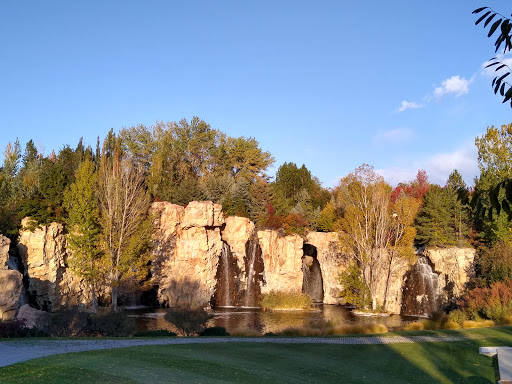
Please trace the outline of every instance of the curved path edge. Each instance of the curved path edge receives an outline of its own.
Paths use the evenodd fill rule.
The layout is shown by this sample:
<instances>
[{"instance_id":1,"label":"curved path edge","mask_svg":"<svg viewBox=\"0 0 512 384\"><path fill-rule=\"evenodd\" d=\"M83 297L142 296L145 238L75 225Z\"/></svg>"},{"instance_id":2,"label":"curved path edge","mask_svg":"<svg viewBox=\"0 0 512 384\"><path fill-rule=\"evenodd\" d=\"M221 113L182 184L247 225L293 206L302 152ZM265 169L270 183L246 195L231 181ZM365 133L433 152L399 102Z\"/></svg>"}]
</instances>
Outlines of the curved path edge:
<instances>
[{"instance_id":1,"label":"curved path edge","mask_svg":"<svg viewBox=\"0 0 512 384\"><path fill-rule=\"evenodd\" d=\"M31 339L0 342L0 367L6 366L34 359L53 355L98 350L154 345L208 344L213 343L261 343L284 344L338 344L342 345L375 344L409 343L424 342L450 342L464 340L468 337L458 336L434 336L385 336L351 337L295 337L291 338L271 337L250 337L246 338L220 337L205 337L183 338L177 337L153 339L105 339L83 340L31 340Z\"/></svg>"}]
</instances>

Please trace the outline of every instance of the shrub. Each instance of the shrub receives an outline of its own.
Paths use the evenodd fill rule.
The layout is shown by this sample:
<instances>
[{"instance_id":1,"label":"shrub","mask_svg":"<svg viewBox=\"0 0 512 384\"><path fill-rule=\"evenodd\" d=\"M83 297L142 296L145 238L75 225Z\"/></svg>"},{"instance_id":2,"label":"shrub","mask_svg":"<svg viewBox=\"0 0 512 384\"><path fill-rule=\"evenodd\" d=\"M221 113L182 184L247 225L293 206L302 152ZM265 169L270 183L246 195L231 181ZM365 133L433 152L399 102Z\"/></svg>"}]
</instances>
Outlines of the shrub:
<instances>
[{"instance_id":1,"label":"shrub","mask_svg":"<svg viewBox=\"0 0 512 384\"><path fill-rule=\"evenodd\" d=\"M305 294L301 292L293 291L270 291L269 293L262 295L260 306L265 310L306 310L311 308L313 303L311 298Z\"/></svg>"},{"instance_id":2,"label":"shrub","mask_svg":"<svg viewBox=\"0 0 512 384\"><path fill-rule=\"evenodd\" d=\"M460 328L460 324L457 322L451 320L447 320L449 321L444 322L441 327L442 329L453 330L458 329Z\"/></svg>"},{"instance_id":3,"label":"shrub","mask_svg":"<svg viewBox=\"0 0 512 384\"><path fill-rule=\"evenodd\" d=\"M257 337L261 336L261 332L256 329L250 328L244 328L246 329L241 329L235 330L231 332L231 336L248 337ZM266 333L265 336L272 336L275 334L271 333Z\"/></svg>"},{"instance_id":4,"label":"shrub","mask_svg":"<svg viewBox=\"0 0 512 384\"><path fill-rule=\"evenodd\" d=\"M492 283L489 288L477 288L470 290L462 300L461 304L468 316L473 319L477 319L480 317L486 318L494 321L498 321L505 316L512 314L512 280L505 280Z\"/></svg>"},{"instance_id":5,"label":"shrub","mask_svg":"<svg viewBox=\"0 0 512 384\"><path fill-rule=\"evenodd\" d=\"M214 327L210 327L206 328L199 333L199 336L230 336L225 327L216 326Z\"/></svg>"},{"instance_id":6,"label":"shrub","mask_svg":"<svg viewBox=\"0 0 512 384\"><path fill-rule=\"evenodd\" d=\"M68 309L62 310L51 314L49 323L44 330L45 331L52 336L59 337L70 337L83 336L87 335L87 327L89 323L90 314L76 307L73 307Z\"/></svg>"},{"instance_id":7,"label":"shrub","mask_svg":"<svg viewBox=\"0 0 512 384\"><path fill-rule=\"evenodd\" d=\"M404 329L410 331L424 330L424 326L423 322L417 321L413 322L411 322L404 325Z\"/></svg>"},{"instance_id":8,"label":"shrub","mask_svg":"<svg viewBox=\"0 0 512 384\"><path fill-rule=\"evenodd\" d=\"M448 316L449 320L450 321L458 323L460 325L462 325L465 320L466 322L467 318L465 312L461 310L457 309L450 312Z\"/></svg>"},{"instance_id":9,"label":"shrub","mask_svg":"<svg viewBox=\"0 0 512 384\"><path fill-rule=\"evenodd\" d=\"M204 329L208 321L214 316L202 308L176 307L168 310L165 316L165 319L175 326L180 331L182 335L189 336L192 334L198 334Z\"/></svg>"},{"instance_id":10,"label":"shrub","mask_svg":"<svg viewBox=\"0 0 512 384\"><path fill-rule=\"evenodd\" d=\"M129 317L122 311L106 311L108 312L99 313L91 315L89 319L89 323L87 327L87 333L96 336L119 337L131 336L136 328L134 319Z\"/></svg>"},{"instance_id":11,"label":"shrub","mask_svg":"<svg viewBox=\"0 0 512 384\"><path fill-rule=\"evenodd\" d=\"M511 326L512 324L512 315L505 315L507 316L503 316L500 321L500 325Z\"/></svg>"},{"instance_id":12,"label":"shrub","mask_svg":"<svg viewBox=\"0 0 512 384\"><path fill-rule=\"evenodd\" d=\"M340 293L340 297L344 298L347 304L350 304L364 310L371 307L372 302L370 292L363 278L361 270L356 262L352 262L345 271L342 272L339 276L339 280L344 289Z\"/></svg>"},{"instance_id":13,"label":"shrub","mask_svg":"<svg viewBox=\"0 0 512 384\"><path fill-rule=\"evenodd\" d=\"M23 336L27 333L27 329L25 327L25 321L16 319L11 321L0 321L0 338L25 337Z\"/></svg>"},{"instance_id":14,"label":"shrub","mask_svg":"<svg viewBox=\"0 0 512 384\"><path fill-rule=\"evenodd\" d=\"M174 337L178 335L174 332L173 332L166 330L160 329L158 330L146 330L138 332L137 332L132 336L137 337Z\"/></svg>"}]
</instances>

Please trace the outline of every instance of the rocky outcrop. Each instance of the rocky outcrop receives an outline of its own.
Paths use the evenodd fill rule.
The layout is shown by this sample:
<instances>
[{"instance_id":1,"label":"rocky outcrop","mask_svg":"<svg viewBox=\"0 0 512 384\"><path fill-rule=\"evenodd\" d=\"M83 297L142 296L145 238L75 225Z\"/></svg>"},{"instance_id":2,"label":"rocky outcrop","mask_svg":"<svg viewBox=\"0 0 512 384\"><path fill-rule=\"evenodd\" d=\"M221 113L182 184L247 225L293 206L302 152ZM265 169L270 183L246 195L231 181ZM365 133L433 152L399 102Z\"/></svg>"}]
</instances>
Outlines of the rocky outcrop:
<instances>
[{"instance_id":1,"label":"rocky outcrop","mask_svg":"<svg viewBox=\"0 0 512 384\"><path fill-rule=\"evenodd\" d=\"M342 298L338 297L342 288L339 280L339 274L345 270L347 262L347 257L342 254L339 244L338 234L333 232L326 233L316 232L310 232L306 237L306 243L314 246L317 250L317 257L322 274L323 284L324 298L323 302L327 304L340 304L344 303Z\"/></svg>"},{"instance_id":2,"label":"rocky outcrop","mask_svg":"<svg viewBox=\"0 0 512 384\"><path fill-rule=\"evenodd\" d=\"M222 241L219 228L224 222L220 206L209 202L192 202L185 208L168 203L158 203L152 207L155 218L154 252L164 251L164 258L160 253L155 255L159 262L152 272L155 282L158 286L158 299L161 303L169 306L188 305L196 306L208 303L213 295L216 282L215 278L222 246ZM172 219L164 217L170 212ZM182 218L182 222L178 224L178 218Z\"/></svg>"},{"instance_id":3,"label":"rocky outcrop","mask_svg":"<svg viewBox=\"0 0 512 384\"><path fill-rule=\"evenodd\" d=\"M6 237L2 235L0 235L0 270L3 269L8 269L9 254L9 250L11 241Z\"/></svg>"},{"instance_id":4,"label":"rocky outcrop","mask_svg":"<svg viewBox=\"0 0 512 384\"><path fill-rule=\"evenodd\" d=\"M68 258L72 257L66 247L63 224L53 223L47 226L40 226L32 231L25 229L20 231L17 247L24 266L24 272L28 279L27 294L31 303L43 310L57 310L62 307L67 307L82 304L87 304L90 300L90 295L87 285L67 267ZM28 228L29 219L25 218L22 222L23 228Z\"/></svg>"},{"instance_id":5,"label":"rocky outcrop","mask_svg":"<svg viewBox=\"0 0 512 384\"><path fill-rule=\"evenodd\" d=\"M270 230L257 231L258 240L262 250L262 255L264 266L264 272L266 285L262 289L262 293L266 293L272 290L283 291L301 291L302 287L303 279L301 270L302 266L303 246L303 239L298 235L294 235L282 236L278 231Z\"/></svg>"},{"instance_id":6,"label":"rocky outcrop","mask_svg":"<svg viewBox=\"0 0 512 384\"><path fill-rule=\"evenodd\" d=\"M34 308L27 304L25 304L19 308L19 311L16 317L17 320L21 320L25 322L25 327L30 328L39 327L37 328L43 329L49 320L49 313Z\"/></svg>"},{"instance_id":7,"label":"rocky outcrop","mask_svg":"<svg viewBox=\"0 0 512 384\"><path fill-rule=\"evenodd\" d=\"M462 294L470 278L474 276L474 270L475 248L435 248L426 250L422 253L432 262L434 271L439 274L438 283L438 296L442 305L451 302Z\"/></svg>"},{"instance_id":8,"label":"rocky outcrop","mask_svg":"<svg viewBox=\"0 0 512 384\"><path fill-rule=\"evenodd\" d=\"M246 252L246 244L254 235L254 231L255 227L254 223L247 218L242 217L230 216L225 219L225 226L221 231L222 240L226 242L230 247L232 255L236 260L237 268L240 274L239 279L242 284L246 284L247 280L245 264Z\"/></svg>"},{"instance_id":9,"label":"rocky outcrop","mask_svg":"<svg viewBox=\"0 0 512 384\"><path fill-rule=\"evenodd\" d=\"M18 271L10 270L0 270L0 319L3 321L11 320L15 319L19 306L19 302L22 289L22 276Z\"/></svg>"}]
</instances>

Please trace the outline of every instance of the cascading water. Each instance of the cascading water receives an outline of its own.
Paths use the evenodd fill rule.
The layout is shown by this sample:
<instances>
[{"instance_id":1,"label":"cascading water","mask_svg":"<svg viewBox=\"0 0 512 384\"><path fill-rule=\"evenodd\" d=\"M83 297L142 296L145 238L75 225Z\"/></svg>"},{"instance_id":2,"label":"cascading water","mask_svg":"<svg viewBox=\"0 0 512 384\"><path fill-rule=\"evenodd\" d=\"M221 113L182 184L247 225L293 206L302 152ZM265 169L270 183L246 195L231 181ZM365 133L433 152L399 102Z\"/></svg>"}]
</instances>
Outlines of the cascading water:
<instances>
[{"instance_id":1,"label":"cascading water","mask_svg":"<svg viewBox=\"0 0 512 384\"><path fill-rule=\"evenodd\" d=\"M439 309L438 297L437 292L439 275L434 271L429 259L423 256L419 256L417 262L405 276L405 283L403 291L402 305L401 314L415 316L428 316Z\"/></svg>"},{"instance_id":2,"label":"cascading water","mask_svg":"<svg viewBox=\"0 0 512 384\"><path fill-rule=\"evenodd\" d=\"M260 283L263 282L263 264L261 248L257 240L249 240L246 244L246 254L245 261L247 282L244 303L244 307L258 307L261 293L261 287Z\"/></svg>"},{"instance_id":3,"label":"cascading water","mask_svg":"<svg viewBox=\"0 0 512 384\"><path fill-rule=\"evenodd\" d=\"M306 294L316 303L322 303L324 298L323 285L323 281L320 264L317 258L317 248L309 244L304 244L303 249L302 265L303 281L302 291Z\"/></svg>"},{"instance_id":4,"label":"cascading water","mask_svg":"<svg viewBox=\"0 0 512 384\"><path fill-rule=\"evenodd\" d=\"M231 250L228 244L224 242L222 247L216 279L217 283L215 293L213 300L213 305L221 307L230 307L236 305L235 292L235 272L233 266L233 259Z\"/></svg>"}]
</instances>

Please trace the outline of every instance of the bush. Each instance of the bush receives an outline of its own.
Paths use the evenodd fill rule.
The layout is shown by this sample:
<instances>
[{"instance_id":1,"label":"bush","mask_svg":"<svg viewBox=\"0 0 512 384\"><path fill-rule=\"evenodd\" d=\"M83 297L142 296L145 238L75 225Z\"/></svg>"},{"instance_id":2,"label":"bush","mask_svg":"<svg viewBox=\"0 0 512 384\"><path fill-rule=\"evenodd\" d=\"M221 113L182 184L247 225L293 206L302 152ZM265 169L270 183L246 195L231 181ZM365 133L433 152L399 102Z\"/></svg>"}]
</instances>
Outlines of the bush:
<instances>
[{"instance_id":1,"label":"bush","mask_svg":"<svg viewBox=\"0 0 512 384\"><path fill-rule=\"evenodd\" d=\"M269 293L262 295L260 304L263 310L306 310L311 308L313 303L311 298L305 294L301 292L293 291L270 291Z\"/></svg>"},{"instance_id":2,"label":"bush","mask_svg":"<svg viewBox=\"0 0 512 384\"><path fill-rule=\"evenodd\" d=\"M49 323L44 331L45 331L52 336L59 337L67 337L86 336L88 333L87 329L89 322L90 314L76 307L73 307L68 309L62 310L51 314Z\"/></svg>"},{"instance_id":3,"label":"bush","mask_svg":"<svg viewBox=\"0 0 512 384\"><path fill-rule=\"evenodd\" d=\"M119 337L131 336L136 328L134 319L129 317L122 311L108 311L106 312L94 314L90 316L87 328L87 333L96 336Z\"/></svg>"},{"instance_id":4,"label":"bush","mask_svg":"<svg viewBox=\"0 0 512 384\"><path fill-rule=\"evenodd\" d=\"M468 317L474 319L481 317L497 322L505 316L512 314L512 280L505 280L492 283L489 288L475 288L467 293L460 304L462 305Z\"/></svg>"},{"instance_id":5,"label":"bush","mask_svg":"<svg viewBox=\"0 0 512 384\"><path fill-rule=\"evenodd\" d=\"M205 328L208 321L214 317L203 308L178 307L169 309L165 316L165 319L175 326L180 331L182 335L189 336L192 334L198 334Z\"/></svg>"},{"instance_id":6,"label":"bush","mask_svg":"<svg viewBox=\"0 0 512 384\"><path fill-rule=\"evenodd\" d=\"M417 321L413 322L411 322L404 325L404 329L408 331L413 331L424 330L424 326L423 322Z\"/></svg>"},{"instance_id":7,"label":"bush","mask_svg":"<svg viewBox=\"0 0 512 384\"><path fill-rule=\"evenodd\" d=\"M243 329L239 329L231 332L231 336L246 337L257 337L261 336L261 332L256 329L250 328L247 328ZM275 334L271 333L272 337ZM270 334L265 334L266 337Z\"/></svg>"},{"instance_id":8,"label":"bush","mask_svg":"<svg viewBox=\"0 0 512 384\"><path fill-rule=\"evenodd\" d=\"M230 336L225 327L216 326L214 327L210 327L206 328L198 334L200 335L198 336Z\"/></svg>"},{"instance_id":9,"label":"bush","mask_svg":"<svg viewBox=\"0 0 512 384\"><path fill-rule=\"evenodd\" d=\"M146 330L138 332L133 335L135 337L174 337L178 335L174 332L173 332L166 330L161 329L157 330Z\"/></svg>"},{"instance_id":10,"label":"bush","mask_svg":"<svg viewBox=\"0 0 512 384\"><path fill-rule=\"evenodd\" d=\"M339 276L339 280L344 289L340 293L340 297L344 298L347 304L353 305L360 309L364 310L370 308L372 303L370 292L363 278L361 269L359 267L356 262L352 262L345 271L342 272Z\"/></svg>"},{"instance_id":11,"label":"bush","mask_svg":"<svg viewBox=\"0 0 512 384\"><path fill-rule=\"evenodd\" d=\"M24 337L28 330L25 326L25 321L16 319L11 321L0 321L0 338Z\"/></svg>"},{"instance_id":12,"label":"bush","mask_svg":"<svg viewBox=\"0 0 512 384\"><path fill-rule=\"evenodd\" d=\"M460 328L460 324L454 321L450 320L449 320L444 323L443 323L441 327L442 329L451 330L459 329Z\"/></svg>"},{"instance_id":13,"label":"bush","mask_svg":"<svg viewBox=\"0 0 512 384\"><path fill-rule=\"evenodd\" d=\"M466 315L464 311L458 309L450 312L448 316L449 320L450 321L458 323L460 325L462 325L464 321L468 320Z\"/></svg>"}]
</instances>

